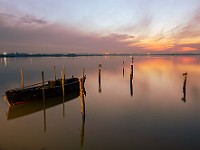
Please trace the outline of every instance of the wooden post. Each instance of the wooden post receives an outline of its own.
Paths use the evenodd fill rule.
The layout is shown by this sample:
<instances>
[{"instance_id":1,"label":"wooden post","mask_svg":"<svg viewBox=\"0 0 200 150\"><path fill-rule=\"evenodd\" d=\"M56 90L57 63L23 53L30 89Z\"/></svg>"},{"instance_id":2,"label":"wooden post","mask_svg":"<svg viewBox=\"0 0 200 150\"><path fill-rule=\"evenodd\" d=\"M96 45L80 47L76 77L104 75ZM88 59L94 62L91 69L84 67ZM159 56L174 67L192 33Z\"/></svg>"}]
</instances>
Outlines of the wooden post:
<instances>
[{"instance_id":1,"label":"wooden post","mask_svg":"<svg viewBox=\"0 0 200 150\"><path fill-rule=\"evenodd\" d=\"M133 78L133 65L131 65L131 71L130 76L132 80Z\"/></svg>"},{"instance_id":2,"label":"wooden post","mask_svg":"<svg viewBox=\"0 0 200 150\"><path fill-rule=\"evenodd\" d=\"M44 72L42 70L42 83L44 89Z\"/></svg>"},{"instance_id":3,"label":"wooden post","mask_svg":"<svg viewBox=\"0 0 200 150\"><path fill-rule=\"evenodd\" d=\"M42 86L43 98L43 103L45 99L45 97L44 84L44 72L42 70Z\"/></svg>"},{"instance_id":4,"label":"wooden post","mask_svg":"<svg viewBox=\"0 0 200 150\"><path fill-rule=\"evenodd\" d=\"M54 76L56 82L56 67L54 65Z\"/></svg>"},{"instance_id":5,"label":"wooden post","mask_svg":"<svg viewBox=\"0 0 200 150\"><path fill-rule=\"evenodd\" d=\"M65 116L65 104L64 106L65 98L65 77L64 68L63 66L63 71L61 71L61 77L62 87L63 101L63 119Z\"/></svg>"},{"instance_id":6,"label":"wooden post","mask_svg":"<svg viewBox=\"0 0 200 150\"><path fill-rule=\"evenodd\" d=\"M186 84L187 78L187 74L182 75L184 76L183 90L183 97L180 99L185 102L186 102Z\"/></svg>"},{"instance_id":7,"label":"wooden post","mask_svg":"<svg viewBox=\"0 0 200 150\"><path fill-rule=\"evenodd\" d=\"M23 89L24 87L24 78L23 69L21 69L21 85Z\"/></svg>"},{"instance_id":8,"label":"wooden post","mask_svg":"<svg viewBox=\"0 0 200 150\"><path fill-rule=\"evenodd\" d=\"M84 73L85 69L84 71L84 67L83 66L82 74L83 80L85 75Z\"/></svg>"},{"instance_id":9,"label":"wooden post","mask_svg":"<svg viewBox=\"0 0 200 150\"><path fill-rule=\"evenodd\" d=\"M61 71L62 83L62 88L63 98L65 95L65 87L64 89L65 81L65 77L63 76L65 76L63 71Z\"/></svg>"},{"instance_id":10,"label":"wooden post","mask_svg":"<svg viewBox=\"0 0 200 150\"><path fill-rule=\"evenodd\" d=\"M65 66L63 66L63 71L64 79L65 81Z\"/></svg>"},{"instance_id":11,"label":"wooden post","mask_svg":"<svg viewBox=\"0 0 200 150\"><path fill-rule=\"evenodd\" d=\"M83 95L83 91L82 88L83 87L82 84L82 79L79 79L79 83L80 95L81 97Z\"/></svg>"}]
</instances>

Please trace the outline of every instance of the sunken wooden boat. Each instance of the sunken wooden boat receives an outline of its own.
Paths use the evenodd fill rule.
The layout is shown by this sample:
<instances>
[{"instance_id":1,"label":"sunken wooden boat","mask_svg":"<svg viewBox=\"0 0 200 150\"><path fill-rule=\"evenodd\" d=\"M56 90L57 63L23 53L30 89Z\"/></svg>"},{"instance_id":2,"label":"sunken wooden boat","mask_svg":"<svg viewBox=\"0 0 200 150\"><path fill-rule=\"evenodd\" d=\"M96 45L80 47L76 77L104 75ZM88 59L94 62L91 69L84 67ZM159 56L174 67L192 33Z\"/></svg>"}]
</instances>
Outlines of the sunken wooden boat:
<instances>
[{"instance_id":1,"label":"sunken wooden boat","mask_svg":"<svg viewBox=\"0 0 200 150\"><path fill-rule=\"evenodd\" d=\"M73 78L65 79L64 80L64 85L61 79L58 79L54 81L51 80L43 83L40 83L24 87L25 88L18 88L9 90L5 92L8 101L11 106L19 104L22 104L30 101L39 100L43 100L45 96L45 99L51 97L59 96L60 94L62 97L63 93L68 94L75 91L80 91L80 85L81 84L83 83L84 85L85 78L86 77L80 78L82 79L71 77ZM80 80L84 81L80 83L80 81ZM81 85L82 87L83 85Z\"/></svg>"}]
</instances>

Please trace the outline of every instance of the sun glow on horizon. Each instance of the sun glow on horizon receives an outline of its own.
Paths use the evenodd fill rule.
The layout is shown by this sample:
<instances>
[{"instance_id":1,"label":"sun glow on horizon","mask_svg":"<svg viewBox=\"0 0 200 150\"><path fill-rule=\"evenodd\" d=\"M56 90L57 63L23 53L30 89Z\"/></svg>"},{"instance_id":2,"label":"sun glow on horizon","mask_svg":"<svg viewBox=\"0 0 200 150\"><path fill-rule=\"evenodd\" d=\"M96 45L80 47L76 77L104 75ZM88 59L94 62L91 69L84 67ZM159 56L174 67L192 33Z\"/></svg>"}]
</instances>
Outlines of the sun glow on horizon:
<instances>
[{"instance_id":1,"label":"sun glow on horizon","mask_svg":"<svg viewBox=\"0 0 200 150\"><path fill-rule=\"evenodd\" d=\"M161 51L166 49L171 48L174 46L174 41L169 39L164 39L158 40L151 38L153 39L148 38L150 39L144 39L134 43L129 44L128 46L136 46L141 47L145 49L157 51Z\"/></svg>"}]
</instances>

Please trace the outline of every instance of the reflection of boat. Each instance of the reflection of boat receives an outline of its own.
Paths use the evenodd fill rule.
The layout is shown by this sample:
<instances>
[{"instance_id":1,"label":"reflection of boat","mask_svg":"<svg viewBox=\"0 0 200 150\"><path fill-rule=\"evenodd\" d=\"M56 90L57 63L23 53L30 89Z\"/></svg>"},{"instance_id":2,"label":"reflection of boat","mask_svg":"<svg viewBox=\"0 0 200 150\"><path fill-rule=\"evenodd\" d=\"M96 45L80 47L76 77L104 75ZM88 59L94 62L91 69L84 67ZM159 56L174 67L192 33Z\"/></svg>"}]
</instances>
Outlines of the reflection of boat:
<instances>
[{"instance_id":1,"label":"reflection of boat","mask_svg":"<svg viewBox=\"0 0 200 150\"><path fill-rule=\"evenodd\" d=\"M75 91L70 93L71 94L66 94L64 100L62 95L54 97L44 99L46 100L44 101L39 99L37 100L31 101L27 103L22 103L24 104L18 105L10 106L8 111L7 118L8 120L13 119L24 116L30 114L34 113L35 112L41 111L48 108L55 106L60 104L74 99L80 96L80 91L78 90Z\"/></svg>"},{"instance_id":2,"label":"reflection of boat","mask_svg":"<svg viewBox=\"0 0 200 150\"><path fill-rule=\"evenodd\" d=\"M9 104L12 105L20 104L26 102L34 100L42 100L43 96L43 93L45 93L45 98L47 98L62 95L63 91L63 88L66 94L71 92L79 90L79 79L77 78L71 78L69 79L64 79L64 85L61 79L60 79L53 81L49 81L42 84L42 83L32 85L21 88L13 89L6 91L6 94Z\"/></svg>"}]
</instances>

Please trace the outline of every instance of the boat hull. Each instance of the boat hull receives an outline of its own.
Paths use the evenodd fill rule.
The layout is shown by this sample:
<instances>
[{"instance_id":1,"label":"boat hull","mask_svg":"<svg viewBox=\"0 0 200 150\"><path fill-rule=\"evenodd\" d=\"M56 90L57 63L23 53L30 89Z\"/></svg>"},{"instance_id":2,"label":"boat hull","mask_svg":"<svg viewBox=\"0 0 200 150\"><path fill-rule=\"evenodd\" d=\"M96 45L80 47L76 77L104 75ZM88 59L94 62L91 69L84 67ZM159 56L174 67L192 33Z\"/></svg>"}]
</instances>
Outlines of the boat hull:
<instances>
[{"instance_id":1,"label":"boat hull","mask_svg":"<svg viewBox=\"0 0 200 150\"><path fill-rule=\"evenodd\" d=\"M27 87L19 89L14 89L6 91L6 93L7 99L10 105L14 105L24 103L29 101L38 100L42 100L45 98L53 97L61 95L63 95L63 93L68 94L71 92L76 91L80 91L80 83L78 78L71 78L65 80L64 88L63 88L61 80L52 81L48 81L48 83L43 86L40 85L40 86Z\"/></svg>"}]
</instances>

